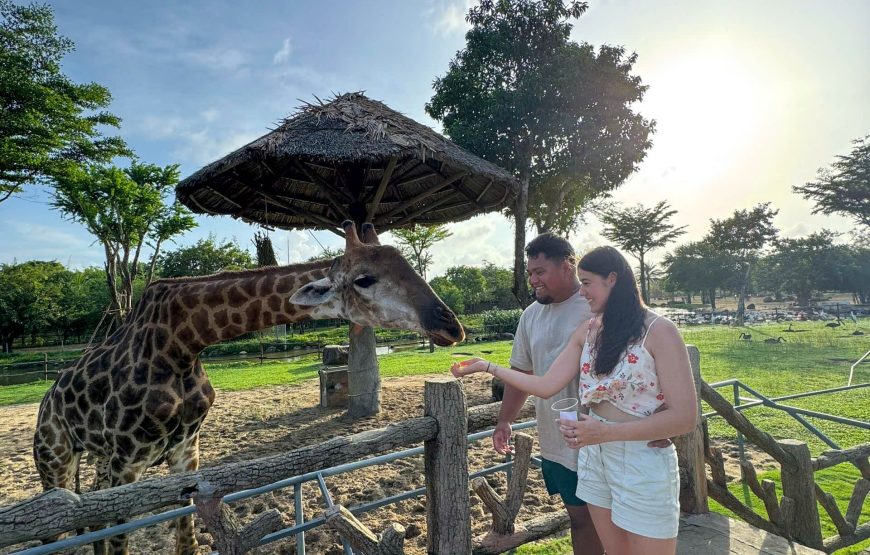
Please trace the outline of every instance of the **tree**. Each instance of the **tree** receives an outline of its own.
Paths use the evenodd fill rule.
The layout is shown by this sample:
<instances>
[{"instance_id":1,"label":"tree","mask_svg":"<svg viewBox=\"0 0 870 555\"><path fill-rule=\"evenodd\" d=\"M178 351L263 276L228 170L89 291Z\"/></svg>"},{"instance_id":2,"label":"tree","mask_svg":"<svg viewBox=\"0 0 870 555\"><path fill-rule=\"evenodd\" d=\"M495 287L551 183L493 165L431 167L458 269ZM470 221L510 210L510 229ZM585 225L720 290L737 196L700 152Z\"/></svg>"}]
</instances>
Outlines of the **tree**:
<instances>
[{"instance_id":1,"label":"tree","mask_svg":"<svg viewBox=\"0 0 870 555\"><path fill-rule=\"evenodd\" d=\"M793 191L814 202L815 206L812 212L828 214L836 213L853 218L858 225L870 229L870 135L853 141L854 147L850 155L838 156L829 169L823 168L818 170L816 181L807 183L802 186L793 186Z\"/></svg>"},{"instance_id":2,"label":"tree","mask_svg":"<svg viewBox=\"0 0 870 555\"><path fill-rule=\"evenodd\" d=\"M243 249L235 242L226 239L221 245L211 233L207 238L201 239L191 246L181 248L161 254L158 265L161 277L205 276L225 270L235 270L255 267L256 265L249 252Z\"/></svg>"},{"instance_id":3,"label":"tree","mask_svg":"<svg viewBox=\"0 0 870 555\"><path fill-rule=\"evenodd\" d=\"M528 304L524 249L530 198L534 199L533 216L540 229L570 229L589 200L617 187L634 171L648 149L653 124L632 111L647 89L631 72L636 56L619 47L603 46L597 51L587 43L578 44L570 41L571 21L580 17L587 8L586 3L573 0L564 5L563 0L483 0L466 15L472 26L466 35L466 47L450 62L448 72L434 81L435 94L425 108L429 115L442 123L451 140L514 173L521 185L509 213L515 224L513 293L521 305Z\"/></svg>"},{"instance_id":4,"label":"tree","mask_svg":"<svg viewBox=\"0 0 870 555\"><path fill-rule=\"evenodd\" d=\"M772 226L772 219L779 212L770 208L770 203L763 203L750 210L736 210L731 217L721 220L711 219L711 228L705 239L718 252L730 257L730 266L724 277L730 277L736 284L738 291L738 305L736 317L738 325L742 326L744 322L745 299L751 278L752 267L760 256L764 247L776 237L777 229Z\"/></svg>"},{"instance_id":5,"label":"tree","mask_svg":"<svg viewBox=\"0 0 870 555\"><path fill-rule=\"evenodd\" d=\"M671 253L666 254L663 262L667 281L672 288L680 289L687 292L700 291L706 292L706 297L710 300L711 308L715 310L716 289L727 285L726 279L732 266L731 258L721 253L708 241L698 241L679 246Z\"/></svg>"},{"instance_id":6,"label":"tree","mask_svg":"<svg viewBox=\"0 0 870 555\"><path fill-rule=\"evenodd\" d=\"M843 282L841 290L853 292L853 301L857 304L870 304L870 248L861 246L850 247L842 245L837 245L838 259L837 267L841 270Z\"/></svg>"},{"instance_id":7,"label":"tree","mask_svg":"<svg viewBox=\"0 0 870 555\"><path fill-rule=\"evenodd\" d=\"M421 276L426 279L427 272L432 261L432 257L429 251L433 245L453 235L444 225L433 225L429 226L415 225L411 227L396 229L391 232L397 241L399 249Z\"/></svg>"},{"instance_id":8,"label":"tree","mask_svg":"<svg viewBox=\"0 0 870 555\"><path fill-rule=\"evenodd\" d=\"M510 269L497 266L490 262L486 262L481 272L486 281L486 291L485 300L493 302L497 306L503 308L511 308L515 307L515 300L512 293L512 273Z\"/></svg>"},{"instance_id":9,"label":"tree","mask_svg":"<svg viewBox=\"0 0 870 555\"><path fill-rule=\"evenodd\" d=\"M637 206L623 209L614 208L599 215L605 226L604 236L613 241L637 259L640 265L640 282L643 301L649 303L646 256L652 250L663 247L685 233L685 226L675 227L668 221L677 211L670 209L666 201L662 201L648 209L639 204Z\"/></svg>"},{"instance_id":10,"label":"tree","mask_svg":"<svg viewBox=\"0 0 870 555\"><path fill-rule=\"evenodd\" d=\"M278 264L277 260L271 240L267 233L258 231L255 235L253 240L256 251L257 267L271 266L277 266Z\"/></svg>"},{"instance_id":11,"label":"tree","mask_svg":"<svg viewBox=\"0 0 870 555\"><path fill-rule=\"evenodd\" d=\"M464 265L449 268L446 272L445 277L462 292L467 310L470 305L475 305L485 300L487 289L487 282L480 268Z\"/></svg>"},{"instance_id":12,"label":"tree","mask_svg":"<svg viewBox=\"0 0 870 555\"><path fill-rule=\"evenodd\" d=\"M38 332L51 327L59 316L61 311L60 304L63 298L61 285L66 269L57 262L31 261L20 264L0 264L0 343L7 352L11 351L13 342L19 337Z\"/></svg>"},{"instance_id":13,"label":"tree","mask_svg":"<svg viewBox=\"0 0 870 555\"><path fill-rule=\"evenodd\" d=\"M76 84L61 72L61 59L73 49L73 42L58 34L50 6L34 4L19 7L10 0L0 0L0 101L2 105L0 120L0 203L21 190L24 185L57 177L65 172L70 166L84 162L108 162L113 157L128 152L124 143L119 137L104 137L99 130L101 126L119 127L120 119L102 109L111 103L111 95L107 89L95 83Z\"/></svg>"},{"instance_id":14,"label":"tree","mask_svg":"<svg viewBox=\"0 0 870 555\"><path fill-rule=\"evenodd\" d=\"M344 248L338 248L324 247L321 253L313 256L308 259L307 262L311 262L325 260L331 260L338 257L343 255L344 251Z\"/></svg>"},{"instance_id":15,"label":"tree","mask_svg":"<svg viewBox=\"0 0 870 555\"><path fill-rule=\"evenodd\" d=\"M843 284L842 269L838 263L839 251L833 244L836 235L828 230L823 230L805 237L792 239L786 238L773 240L774 251L767 259L770 269L769 274L778 283L781 290L795 293L798 306L810 306L813 290L839 289Z\"/></svg>"},{"instance_id":16,"label":"tree","mask_svg":"<svg viewBox=\"0 0 870 555\"><path fill-rule=\"evenodd\" d=\"M150 244L154 253L146 282L150 280L162 243L196 226L195 220L189 211L176 201L170 203L166 197L172 193L172 187L178 180L178 165L162 167L134 162L125 170L112 166L87 165L73 168L55 179L53 206L71 220L82 223L103 246L106 258L105 273L116 323L121 323L132 308L134 282L142 269L139 262L143 247Z\"/></svg>"},{"instance_id":17,"label":"tree","mask_svg":"<svg viewBox=\"0 0 870 555\"><path fill-rule=\"evenodd\" d=\"M445 276L439 276L432 279L429 283L435 292L450 309L456 314L464 314L465 310L465 300L462 291Z\"/></svg>"}]
</instances>

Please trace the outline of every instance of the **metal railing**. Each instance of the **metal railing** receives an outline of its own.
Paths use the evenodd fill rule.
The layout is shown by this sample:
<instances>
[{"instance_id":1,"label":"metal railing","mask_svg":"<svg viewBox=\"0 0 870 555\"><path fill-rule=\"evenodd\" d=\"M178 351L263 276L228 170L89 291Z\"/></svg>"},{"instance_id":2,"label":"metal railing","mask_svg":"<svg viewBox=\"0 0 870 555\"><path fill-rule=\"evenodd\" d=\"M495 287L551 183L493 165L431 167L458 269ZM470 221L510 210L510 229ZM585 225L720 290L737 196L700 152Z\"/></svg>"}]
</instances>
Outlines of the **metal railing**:
<instances>
[{"instance_id":1,"label":"metal railing","mask_svg":"<svg viewBox=\"0 0 870 555\"><path fill-rule=\"evenodd\" d=\"M769 398L737 379L731 379L709 384L713 388L732 387L734 410L741 411L761 406L782 411L788 414L823 442L835 450L842 448L823 432L806 420L805 416L826 420L864 429L870 430L870 422L857 420L781 404L780 401L814 396L870 387L870 382L865 383L787 395L773 398ZM736 436L741 464L746 462L744 440L742 432L737 431ZM745 499L749 505L749 488L744 476L742 480ZM708 420L720 416L715 411L702 414ZM741 389L755 398L748 398L740 395Z\"/></svg>"},{"instance_id":2,"label":"metal railing","mask_svg":"<svg viewBox=\"0 0 870 555\"><path fill-rule=\"evenodd\" d=\"M284 479L262 487L240 491L224 496L222 502L229 503L246 499L292 486L294 490L295 525L264 536L259 544L262 546L296 535L296 551L297 555L305 555L305 532L324 525L327 520L323 515L308 521L304 520L302 484L306 482L317 482L327 508L333 505L324 477L338 475L367 467L385 464L401 459L422 455L424 451L423 446L340 465ZM15 552L15 555L45 555L90 544L96 541L179 518L196 512L195 505L189 505L76 536ZM349 511L356 516L392 504L423 495L427 492L424 487L350 507ZM503 471L510 472L514 461L508 460L503 463L482 469L469 475L470 479ZM477 441L492 436L494 429L467 435L468 442ZM536 419L511 425L513 431L536 427ZM343 541L344 554L353 555L349 545ZM531 464L540 467L540 459L533 456Z\"/></svg>"},{"instance_id":3,"label":"metal railing","mask_svg":"<svg viewBox=\"0 0 870 555\"><path fill-rule=\"evenodd\" d=\"M870 351L867 351L864 355L851 365L850 370L849 378L847 384L847 385L851 386L853 378L855 368L866 359L870 356Z\"/></svg>"}]
</instances>

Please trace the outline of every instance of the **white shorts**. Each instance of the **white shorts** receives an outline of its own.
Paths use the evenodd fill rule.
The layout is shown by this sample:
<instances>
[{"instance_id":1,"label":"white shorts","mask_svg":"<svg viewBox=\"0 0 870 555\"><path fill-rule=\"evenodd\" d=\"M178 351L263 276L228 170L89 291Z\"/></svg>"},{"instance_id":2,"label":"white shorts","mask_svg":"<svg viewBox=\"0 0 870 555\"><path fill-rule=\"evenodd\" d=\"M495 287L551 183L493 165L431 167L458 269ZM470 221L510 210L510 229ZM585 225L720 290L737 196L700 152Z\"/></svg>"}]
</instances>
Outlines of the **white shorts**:
<instances>
[{"instance_id":1,"label":"white shorts","mask_svg":"<svg viewBox=\"0 0 870 555\"><path fill-rule=\"evenodd\" d=\"M676 451L673 445L663 448L649 448L646 441L616 441L581 448L578 453L578 483L576 495L591 505L611 510L611 519L614 525L629 532L650 538L667 539L677 537L679 525L679 477ZM603 422L609 423L606 419L594 414L589 415Z\"/></svg>"}]
</instances>

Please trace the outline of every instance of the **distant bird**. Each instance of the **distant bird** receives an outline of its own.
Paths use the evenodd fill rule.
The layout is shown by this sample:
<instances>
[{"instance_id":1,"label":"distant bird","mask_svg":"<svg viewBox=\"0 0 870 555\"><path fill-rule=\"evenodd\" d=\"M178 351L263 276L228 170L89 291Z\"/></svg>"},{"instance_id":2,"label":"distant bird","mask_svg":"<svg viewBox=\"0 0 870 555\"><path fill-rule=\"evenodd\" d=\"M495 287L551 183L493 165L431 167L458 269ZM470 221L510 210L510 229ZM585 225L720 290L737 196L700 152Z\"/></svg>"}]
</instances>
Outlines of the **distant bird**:
<instances>
[{"instance_id":1,"label":"distant bird","mask_svg":"<svg viewBox=\"0 0 870 555\"><path fill-rule=\"evenodd\" d=\"M747 341L751 341L751 334L745 333L741 333L738 339L741 340Z\"/></svg>"},{"instance_id":2,"label":"distant bird","mask_svg":"<svg viewBox=\"0 0 870 555\"><path fill-rule=\"evenodd\" d=\"M854 336L862 336L866 334L863 331L859 330L854 330L851 335Z\"/></svg>"},{"instance_id":3,"label":"distant bird","mask_svg":"<svg viewBox=\"0 0 870 555\"><path fill-rule=\"evenodd\" d=\"M793 324L791 323L789 323L788 329L781 330L784 332L793 332L796 331L792 329Z\"/></svg>"},{"instance_id":4,"label":"distant bird","mask_svg":"<svg viewBox=\"0 0 870 555\"><path fill-rule=\"evenodd\" d=\"M766 344L771 344L784 343L786 342L784 338L783 337L779 337L777 338L768 338L763 341Z\"/></svg>"},{"instance_id":5,"label":"distant bird","mask_svg":"<svg viewBox=\"0 0 870 555\"><path fill-rule=\"evenodd\" d=\"M828 322L830 323L826 323L825 326L832 329L841 326L841 323L839 322Z\"/></svg>"},{"instance_id":6,"label":"distant bird","mask_svg":"<svg viewBox=\"0 0 870 555\"><path fill-rule=\"evenodd\" d=\"M849 316L853 322L853 323L857 325L858 321L856 315L853 313L855 312L850 312Z\"/></svg>"}]
</instances>

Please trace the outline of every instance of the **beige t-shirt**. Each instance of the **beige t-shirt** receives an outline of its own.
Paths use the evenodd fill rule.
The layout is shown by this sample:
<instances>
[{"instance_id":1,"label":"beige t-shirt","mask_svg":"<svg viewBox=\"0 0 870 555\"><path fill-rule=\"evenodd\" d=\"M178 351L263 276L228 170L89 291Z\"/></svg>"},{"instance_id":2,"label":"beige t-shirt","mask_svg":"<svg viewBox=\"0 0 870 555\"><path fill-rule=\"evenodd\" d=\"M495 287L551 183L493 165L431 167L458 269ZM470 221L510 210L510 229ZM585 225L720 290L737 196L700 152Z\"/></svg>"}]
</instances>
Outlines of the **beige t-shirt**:
<instances>
[{"instance_id":1,"label":"beige t-shirt","mask_svg":"<svg viewBox=\"0 0 870 555\"><path fill-rule=\"evenodd\" d=\"M561 352L578 326L592 317L588 302L579 291L561 303L541 304L536 302L527 307L521 316L513 344L510 360L510 366L527 371L531 371L536 375L544 375ZM577 470L577 452L566 445L554 420L557 416L549 407L557 400L570 397L578 398L578 379L572 379L568 386L548 399L532 398L535 404L541 456L545 459L558 463L572 470Z\"/></svg>"}]
</instances>

